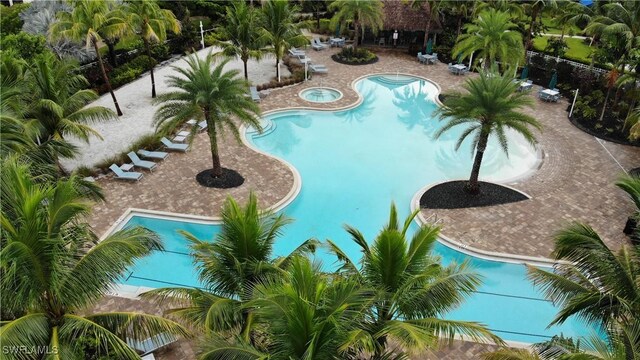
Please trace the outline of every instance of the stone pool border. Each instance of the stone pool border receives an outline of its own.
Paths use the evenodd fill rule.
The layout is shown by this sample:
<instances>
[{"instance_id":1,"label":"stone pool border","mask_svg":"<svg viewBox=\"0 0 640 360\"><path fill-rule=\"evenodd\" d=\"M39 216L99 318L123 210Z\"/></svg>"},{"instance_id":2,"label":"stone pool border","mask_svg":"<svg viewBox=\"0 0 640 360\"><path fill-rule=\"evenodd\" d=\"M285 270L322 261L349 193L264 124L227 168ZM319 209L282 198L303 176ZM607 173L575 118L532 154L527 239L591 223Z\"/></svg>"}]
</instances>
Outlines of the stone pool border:
<instances>
[{"instance_id":1,"label":"stone pool border","mask_svg":"<svg viewBox=\"0 0 640 360\"><path fill-rule=\"evenodd\" d=\"M343 98L344 96L343 92L336 88L327 86L315 86L311 87L305 88L299 91L296 96L305 101L315 104L327 104L338 101L339 100ZM314 89L326 89L336 91L339 95L339 97L333 100L329 101L312 101L307 99L302 96L302 93L309 90L313 90ZM279 110L272 110L275 111L281 111Z\"/></svg>"}]
</instances>

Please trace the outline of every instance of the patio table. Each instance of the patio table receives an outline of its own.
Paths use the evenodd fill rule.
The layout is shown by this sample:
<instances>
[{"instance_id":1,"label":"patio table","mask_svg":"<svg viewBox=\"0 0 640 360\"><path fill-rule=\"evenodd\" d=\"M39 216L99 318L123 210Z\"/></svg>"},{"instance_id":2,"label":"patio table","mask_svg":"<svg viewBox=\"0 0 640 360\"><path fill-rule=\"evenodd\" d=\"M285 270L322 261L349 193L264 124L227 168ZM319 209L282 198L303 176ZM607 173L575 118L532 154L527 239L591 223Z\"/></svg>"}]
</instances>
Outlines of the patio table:
<instances>
[{"instance_id":1,"label":"patio table","mask_svg":"<svg viewBox=\"0 0 640 360\"><path fill-rule=\"evenodd\" d=\"M521 91L525 91L530 90L532 89L533 85L532 83L529 83L525 81L523 81L518 83L519 87L518 89Z\"/></svg>"},{"instance_id":2,"label":"patio table","mask_svg":"<svg viewBox=\"0 0 640 360\"><path fill-rule=\"evenodd\" d=\"M339 47L344 46L345 42L345 39L339 38L330 38L329 40L329 44L332 46L337 46Z\"/></svg>"},{"instance_id":3,"label":"patio table","mask_svg":"<svg viewBox=\"0 0 640 360\"><path fill-rule=\"evenodd\" d=\"M541 91L540 92L540 99L546 101L554 101L554 102L558 101L559 97L559 91L549 89L545 89Z\"/></svg>"},{"instance_id":4,"label":"patio table","mask_svg":"<svg viewBox=\"0 0 640 360\"><path fill-rule=\"evenodd\" d=\"M451 67L454 71L453 72L457 75L461 74L462 73L467 69L465 65L461 64L456 64L451 66Z\"/></svg>"}]
</instances>

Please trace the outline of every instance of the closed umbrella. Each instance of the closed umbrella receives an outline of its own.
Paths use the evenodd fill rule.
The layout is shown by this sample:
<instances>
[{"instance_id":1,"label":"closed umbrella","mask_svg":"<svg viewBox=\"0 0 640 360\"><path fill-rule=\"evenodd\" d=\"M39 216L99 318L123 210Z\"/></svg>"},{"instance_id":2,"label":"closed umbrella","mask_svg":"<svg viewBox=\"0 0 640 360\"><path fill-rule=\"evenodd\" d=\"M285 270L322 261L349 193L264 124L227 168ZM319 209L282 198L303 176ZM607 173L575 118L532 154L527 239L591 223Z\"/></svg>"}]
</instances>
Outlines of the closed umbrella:
<instances>
[{"instance_id":1,"label":"closed umbrella","mask_svg":"<svg viewBox=\"0 0 640 360\"><path fill-rule=\"evenodd\" d=\"M521 79L523 79L523 80L528 78L528 66L524 66L521 74Z\"/></svg>"},{"instance_id":2,"label":"closed umbrella","mask_svg":"<svg viewBox=\"0 0 640 360\"><path fill-rule=\"evenodd\" d=\"M335 36L336 38L339 37L340 33L340 24L337 24L336 27Z\"/></svg>"},{"instance_id":3,"label":"closed umbrella","mask_svg":"<svg viewBox=\"0 0 640 360\"><path fill-rule=\"evenodd\" d=\"M557 72L554 72L550 81L549 86L550 89L555 89L555 88L557 84Z\"/></svg>"},{"instance_id":4,"label":"closed umbrella","mask_svg":"<svg viewBox=\"0 0 640 360\"><path fill-rule=\"evenodd\" d=\"M432 39L429 39L427 43L426 49L426 53L430 55L432 54L432 52L433 44Z\"/></svg>"}]
</instances>

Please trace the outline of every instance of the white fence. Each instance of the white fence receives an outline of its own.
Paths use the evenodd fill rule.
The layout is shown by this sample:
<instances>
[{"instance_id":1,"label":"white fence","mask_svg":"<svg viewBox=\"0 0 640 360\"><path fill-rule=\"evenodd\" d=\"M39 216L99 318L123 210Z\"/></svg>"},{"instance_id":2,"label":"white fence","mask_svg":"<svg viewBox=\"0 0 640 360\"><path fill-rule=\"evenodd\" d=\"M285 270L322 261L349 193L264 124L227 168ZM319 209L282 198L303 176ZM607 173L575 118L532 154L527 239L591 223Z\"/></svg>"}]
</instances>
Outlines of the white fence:
<instances>
[{"instance_id":1,"label":"white fence","mask_svg":"<svg viewBox=\"0 0 640 360\"><path fill-rule=\"evenodd\" d=\"M527 56L530 61L531 56L542 55L545 60L554 60L558 62L566 62L574 67L584 69L601 74L604 74L608 72L608 70L603 69L577 62L565 59L544 54L541 54L537 52L531 51L527 51Z\"/></svg>"}]
</instances>

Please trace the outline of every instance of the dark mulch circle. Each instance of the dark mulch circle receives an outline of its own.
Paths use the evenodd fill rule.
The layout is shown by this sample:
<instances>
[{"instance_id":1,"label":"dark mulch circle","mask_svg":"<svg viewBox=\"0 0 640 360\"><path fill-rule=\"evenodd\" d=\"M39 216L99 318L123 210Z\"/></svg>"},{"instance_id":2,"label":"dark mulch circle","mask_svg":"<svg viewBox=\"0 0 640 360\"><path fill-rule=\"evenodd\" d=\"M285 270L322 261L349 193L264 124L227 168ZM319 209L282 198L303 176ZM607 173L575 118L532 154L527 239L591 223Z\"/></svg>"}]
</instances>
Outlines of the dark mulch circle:
<instances>
[{"instance_id":1,"label":"dark mulch circle","mask_svg":"<svg viewBox=\"0 0 640 360\"><path fill-rule=\"evenodd\" d=\"M379 60L378 56L369 60L365 61L355 60L351 60L345 59L339 56L337 55L339 54L335 54L331 56L332 60L341 64L358 66L359 65L367 65L375 63Z\"/></svg>"},{"instance_id":2,"label":"dark mulch circle","mask_svg":"<svg viewBox=\"0 0 640 360\"><path fill-rule=\"evenodd\" d=\"M199 184L206 187L216 188L220 188L224 189L238 187L244 183L244 179L239 173L232 169L222 168L222 175L216 178L212 176L213 172L212 169L209 169L202 171L196 175L196 179Z\"/></svg>"},{"instance_id":3,"label":"dark mulch circle","mask_svg":"<svg viewBox=\"0 0 640 360\"><path fill-rule=\"evenodd\" d=\"M601 139L623 145L626 145L640 147L640 140L630 141L627 133L615 132L611 134L606 133L606 126L599 130L593 129L591 124L585 125L586 120L578 119L575 115L569 118L570 122L576 127L584 132Z\"/></svg>"},{"instance_id":4,"label":"dark mulch circle","mask_svg":"<svg viewBox=\"0 0 640 360\"><path fill-rule=\"evenodd\" d=\"M439 184L426 191L420 198L420 207L430 209L453 209L489 206L516 202L529 199L519 192L497 184L484 182L480 182L480 193L472 195L463 190L468 181L451 181L445 183Z\"/></svg>"}]
</instances>

